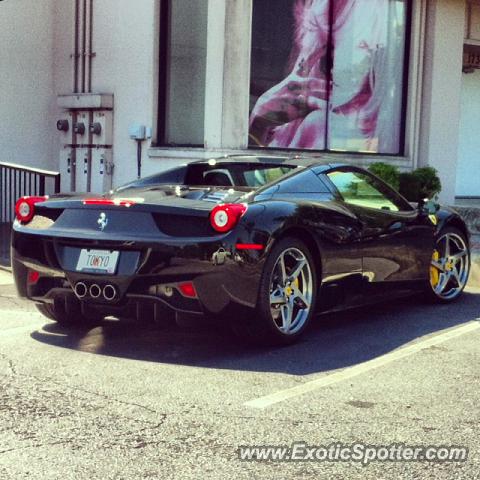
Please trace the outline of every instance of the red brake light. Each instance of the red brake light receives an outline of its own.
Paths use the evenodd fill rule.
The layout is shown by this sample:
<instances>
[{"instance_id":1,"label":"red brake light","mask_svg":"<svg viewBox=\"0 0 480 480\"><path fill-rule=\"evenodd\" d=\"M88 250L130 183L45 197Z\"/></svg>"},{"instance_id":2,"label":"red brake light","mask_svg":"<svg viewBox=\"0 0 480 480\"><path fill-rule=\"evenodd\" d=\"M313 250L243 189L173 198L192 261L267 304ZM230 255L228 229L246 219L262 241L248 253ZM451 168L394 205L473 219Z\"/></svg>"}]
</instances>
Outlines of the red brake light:
<instances>
[{"instance_id":1,"label":"red brake light","mask_svg":"<svg viewBox=\"0 0 480 480\"><path fill-rule=\"evenodd\" d=\"M27 278L27 281L28 285L36 285L38 282L40 278L40 273L34 270L29 270Z\"/></svg>"},{"instance_id":2,"label":"red brake light","mask_svg":"<svg viewBox=\"0 0 480 480\"><path fill-rule=\"evenodd\" d=\"M192 298L197 298L197 295L195 287L193 283L191 282L186 282L184 283L178 285L178 286L181 292L185 297Z\"/></svg>"},{"instance_id":3,"label":"red brake light","mask_svg":"<svg viewBox=\"0 0 480 480\"><path fill-rule=\"evenodd\" d=\"M89 205L112 206L118 206L129 207L135 205L135 201L127 199L112 199L94 198L84 199L83 204L85 205Z\"/></svg>"},{"instance_id":4,"label":"red brake light","mask_svg":"<svg viewBox=\"0 0 480 480\"><path fill-rule=\"evenodd\" d=\"M29 197L21 197L17 202L15 206L15 213L17 220L22 223L26 223L30 222L33 218L35 214L35 209L34 205L48 200L48 196L39 197L37 196L31 196Z\"/></svg>"},{"instance_id":5,"label":"red brake light","mask_svg":"<svg viewBox=\"0 0 480 480\"><path fill-rule=\"evenodd\" d=\"M239 250L262 250L264 249L264 245L260 244L251 244L237 243L236 245L236 249Z\"/></svg>"},{"instance_id":6,"label":"red brake light","mask_svg":"<svg viewBox=\"0 0 480 480\"><path fill-rule=\"evenodd\" d=\"M212 211L210 215L210 219L211 225L216 231L223 233L230 231L237 224L239 220L245 213L247 209L247 204L223 204L215 207Z\"/></svg>"}]
</instances>

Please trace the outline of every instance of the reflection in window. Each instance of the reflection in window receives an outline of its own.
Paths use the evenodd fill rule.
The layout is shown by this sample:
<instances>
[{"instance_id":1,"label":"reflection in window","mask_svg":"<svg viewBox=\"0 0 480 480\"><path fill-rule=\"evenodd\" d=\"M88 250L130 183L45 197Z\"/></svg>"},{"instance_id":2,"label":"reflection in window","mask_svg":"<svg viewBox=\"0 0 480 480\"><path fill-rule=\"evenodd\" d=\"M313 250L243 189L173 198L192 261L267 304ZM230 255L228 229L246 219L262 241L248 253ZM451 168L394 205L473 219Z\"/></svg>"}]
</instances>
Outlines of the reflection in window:
<instances>
[{"instance_id":1,"label":"reflection in window","mask_svg":"<svg viewBox=\"0 0 480 480\"><path fill-rule=\"evenodd\" d=\"M166 119L164 143L169 144L194 145L204 145L204 122L205 100L207 28L208 0L170 0L169 4L170 14L168 60L168 71L165 120Z\"/></svg>"},{"instance_id":2,"label":"reflection in window","mask_svg":"<svg viewBox=\"0 0 480 480\"><path fill-rule=\"evenodd\" d=\"M374 184L375 180L371 177L355 172L347 172L338 171L327 174L339 192L345 202L353 205L380 210L399 211L399 208L382 193L378 190Z\"/></svg>"},{"instance_id":3,"label":"reflection in window","mask_svg":"<svg viewBox=\"0 0 480 480\"><path fill-rule=\"evenodd\" d=\"M291 167L277 167L275 168L259 168L245 171L244 175L246 184L253 187L259 187L271 182L275 181L279 179L286 174L291 171Z\"/></svg>"}]
</instances>

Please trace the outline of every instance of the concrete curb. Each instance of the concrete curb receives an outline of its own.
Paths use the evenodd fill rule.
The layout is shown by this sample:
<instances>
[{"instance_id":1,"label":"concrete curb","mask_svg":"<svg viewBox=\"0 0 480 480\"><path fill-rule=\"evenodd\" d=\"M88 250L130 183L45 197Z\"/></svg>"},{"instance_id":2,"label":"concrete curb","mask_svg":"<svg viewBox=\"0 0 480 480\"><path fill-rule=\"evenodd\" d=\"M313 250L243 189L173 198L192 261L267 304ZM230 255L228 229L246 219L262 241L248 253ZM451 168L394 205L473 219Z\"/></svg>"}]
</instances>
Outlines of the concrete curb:
<instances>
[{"instance_id":1,"label":"concrete curb","mask_svg":"<svg viewBox=\"0 0 480 480\"><path fill-rule=\"evenodd\" d=\"M471 234L470 240L471 258L471 268L470 277L468 285L476 288L480 288L480 234Z\"/></svg>"},{"instance_id":2,"label":"concrete curb","mask_svg":"<svg viewBox=\"0 0 480 480\"><path fill-rule=\"evenodd\" d=\"M469 286L479 288L480 286L480 209L478 206L460 205L456 205L452 207L462 218L466 223L470 233L471 263L471 268Z\"/></svg>"},{"instance_id":3,"label":"concrete curb","mask_svg":"<svg viewBox=\"0 0 480 480\"><path fill-rule=\"evenodd\" d=\"M476 251L472 252L471 263L471 268L470 277L469 281L468 286L479 288L480 288L480 252Z\"/></svg>"}]
</instances>

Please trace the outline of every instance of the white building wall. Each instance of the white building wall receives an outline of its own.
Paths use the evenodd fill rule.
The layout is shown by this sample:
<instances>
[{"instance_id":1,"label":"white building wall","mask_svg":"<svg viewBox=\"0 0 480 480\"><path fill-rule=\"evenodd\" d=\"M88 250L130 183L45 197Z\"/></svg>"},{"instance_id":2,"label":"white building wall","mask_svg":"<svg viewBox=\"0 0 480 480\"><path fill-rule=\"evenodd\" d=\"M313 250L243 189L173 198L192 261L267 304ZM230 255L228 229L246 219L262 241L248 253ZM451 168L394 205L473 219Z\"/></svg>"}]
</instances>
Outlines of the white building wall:
<instances>
[{"instance_id":1,"label":"white building wall","mask_svg":"<svg viewBox=\"0 0 480 480\"><path fill-rule=\"evenodd\" d=\"M458 147L460 115L463 45L465 26L465 0L427 0L427 22L425 36L425 53L423 77L423 95L421 119L419 162L421 166L428 165L435 167L439 172L443 187L440 199L443 203L453 204L455 199L456 173L458 160Z\"/></svg>"},{"instance_id":2,"label":"white building wall","mask_svg":"<svg viewBox=\"0 0 480 480\"><path fill-rule=\"evenodd\" d=\"M472 73L464 74L462 80L462 95L458 165L457 169L456 196L480 196L480 70L476 70Z\"/></svg>"},{"instance_id":3,"label":"white building wall","mask_svg":"<svg viewBox=\"0 0 480 480\"><path fill-rule=\"evenodd\" d=\"M54 53L53 18L54 0L43 0L36 2L29 0L0 1L0 162L10 162L48 169L58 169L58 141L55 128L55 94L53 74Z\"/></svg>"},{"instance_id":4,"label":"white building wall","mask_svg":"<svg viewBox=\"0 0 480 480\"><path fill-rule=\"evenodd\" d=\"M152 128L156 113L156 97L154 89L158 61L155 57L155 51L157 16L155 0L95 0L93 46L96 56L93 62L93 78L92 85L93 91L114 94L114 162L116 166L114 172L114 185L122 184L136 177L136 141L129 139L128 126L136 122ZM148 158L144 148L144 161ZM145 141L145 147L149 144Z\"/></svg>"}]
</instances>

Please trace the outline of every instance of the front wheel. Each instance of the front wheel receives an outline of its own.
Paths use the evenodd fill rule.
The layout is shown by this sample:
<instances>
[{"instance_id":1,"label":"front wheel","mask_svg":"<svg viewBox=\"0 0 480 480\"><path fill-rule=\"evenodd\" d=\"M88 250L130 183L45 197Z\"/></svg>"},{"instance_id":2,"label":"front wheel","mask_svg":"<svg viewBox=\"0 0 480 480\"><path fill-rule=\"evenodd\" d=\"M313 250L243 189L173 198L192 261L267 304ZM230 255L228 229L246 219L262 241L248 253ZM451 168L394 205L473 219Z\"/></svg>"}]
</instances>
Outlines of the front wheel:
<instances>
[{"instance_id":1,"label":"front wheel","mask_svg":"<svg viewBox=\"0 0 480 480\"><path fill-rule=\"evenodd\" d=\"M468 241L464 233L458 229L453 227L447 227L440 232L433 252L430 270L430 282L427 288L431 299L437 302L444 303L448 303L457 299L462 293L468 281L470 270L470 253L468 245Z\"/></svg>"},{"instance_id":2,"label":"front wheel","mask_svg":"<svg viewBox=\"0 0 480 480\"><path fill-rule=\"evenodd\" d=\"M241 335L258 342L270 344L286 344L293 343L306 329L314 313L317 293L317 274L313 257L307 245L297 238L289 237L281 240L274 246L266 262L260 283L257 307L254 313L247 318L237 320L235 331Z\"/></svg>"}]
</instances>

